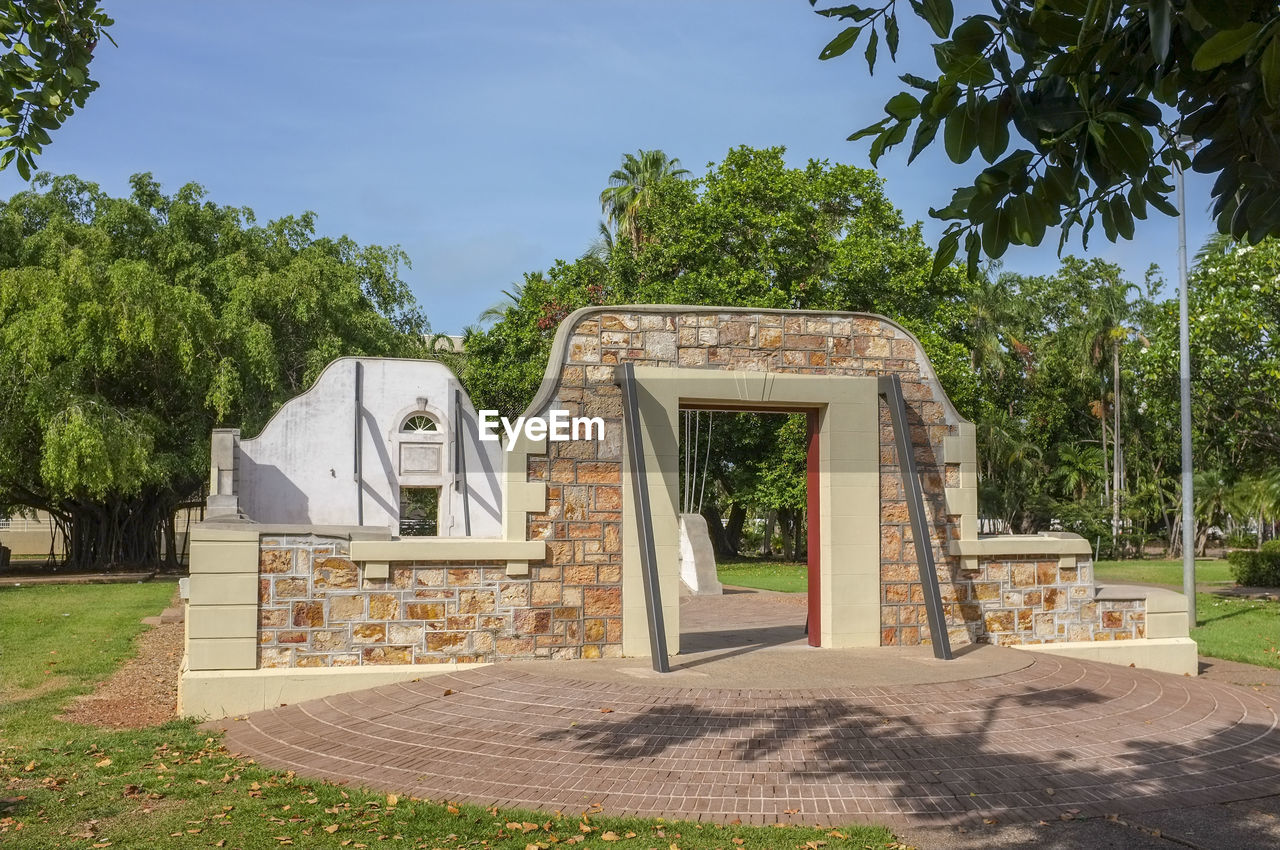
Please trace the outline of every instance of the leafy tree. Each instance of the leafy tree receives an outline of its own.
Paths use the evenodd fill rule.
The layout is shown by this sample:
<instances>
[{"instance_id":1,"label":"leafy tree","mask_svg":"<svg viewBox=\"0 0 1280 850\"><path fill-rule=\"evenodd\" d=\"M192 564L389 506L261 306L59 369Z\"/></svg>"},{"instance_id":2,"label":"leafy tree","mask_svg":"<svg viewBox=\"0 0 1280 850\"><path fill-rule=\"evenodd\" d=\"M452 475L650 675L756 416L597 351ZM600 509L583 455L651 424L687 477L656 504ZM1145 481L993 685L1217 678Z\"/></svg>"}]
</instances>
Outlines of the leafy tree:
<instances>
[{"instance_id":1,"label":"leafy tree","mask_svg":"<svg viewBox=\"0 0 1280 850\"><path fill-rule=\"evenodd\" d=\"M670 175L646 184L647 200L634 208L636 239L619 239L609 250L594 251L572 263L558 262L545 273L530 273L493 324L468 331L463 379L477 404L514 413L522 410L537 390L556 327L570 310L590 304L665 303L882 312L902 322L920 337L958 407L971 411L977 402L967 329L957 308L969 283L954 268L931 274L932 255L917 226L908 226L885 196L880 179L865 169L812 161L800 169L786 166L783 148L757 149L738 147L696 179L682 180ZM775 468L759 461L774 449L789 446L782 417L718 417L709 472L716 486L708 489L704 510L714 530L727 511L730 528L741 528L748 504L777 512L793 541L801 536L805 465L778 456ZM737 549L736 531L715 542L722 552ZM745 421L758 419L778 420L761 425Z\"/></svg>"},{"instance_id":2,"label":"leafy tree","mask_svg":"<svg viewBox=\"0 0 1280 850\"><path fill-rule=\"evenodd\" d=\"M871 162L911 136L909 162L936 142L940 129L946 155L957 164L969 162L976 151L985 162L971 186L957 189L949 203L931 213L949 223L939 246L937 263L949 264L963 242L972 272L981 252L998 259L1010 244L1039 245L1049 227L1060 228L1060 249L1072 228L1081 227L1084 241L1099 219L1109 240L1133 238L1135 218L1146 218L1148 206L1173 216L1171 166L1188 167L1215 176L1213 210L1220 232L1253 243L1280 232L1280 14L1274 2L1242 0L992 0L990 9L957 20L951 0L911 0L911 13L931 30L936 69L901 75L906 87L885 103L886 117L849 137L872 137ZM821 60L843 55L867 32L865 59L873 72L881 33L894 61L899 43L899 0L876 6L842 5L820 10L818 14L850 22L820 53ZM1190 158L1174 142L1184 136L1197 145Z\"/></svg>"},{"instance_id":3,"label":"leafy tree","mask_svg":"<svg viewBox=\"0 0 1280 850\"><path fill-rule=\"evenodd\" d=\"M1083 357L1085 368L1095 372L1101 367L1101 385L1105 386L1107 366L1111 374L1111 406L1113 421L1111 434L1112 454L1111 469L1112 535L1119 535L1120 527L1123 451L1121 361L1122 346L1136 331L1130 324L1136 307L1130 297L1137 287L1121 279L1117 268L1095 263L1094 268L1105 271L1090 294L1080 329L1084 346ZM1106 393L1102 392L1096 408L1099 420L1103 420L1103 452L1106 452Z\"/></svg>"},{"instance_id":4,"label":"leafy tree","mask_svg":"<svg viewBox=\"0 0 1280 850\"><path fill-rule=\"evenodd\" d=\"M257 225L251 210L213 205L195 183L166 196L148 174L134 176L130 199L111 198L91 182L40 174L34 187L0 204L0 371L6 383L0 398L0 510L43 509L67 531L70 562L80 566L157 561L162 529L169 535L169 558L175 556L171 522L175 508L188 499L200 500L208 471L209 430L222 425L258 431L278 404L305 389L331 359L346 354L423 355L426 326L397 270L405 260L401 251L317 236L311 213Z\"/></svg>"},{"instance_id":5,"label":"leafy tree","mask_svg":"<svg viewBox=\"0 0 1280 850\"><path fill-rule=\"evenodd\" d=\"M662 150L639 150L636 155L624 154L621 167L613 172L608 179L609 186L600 194L602 210L607 216L607 224L613 226L618 234L627 238L636 246L643 240L643 234L637 223L638 212L651 202L654 186L668 178L682 178L690 173L679 166L679 158L669 158ZM600 228L608 237L608 226Z\"/></svg>"},{"instance_id":6,"label":"leafy tree","mask_svg":"<svg viewBox=\"0 0 1280 850\"><path fill-rule=\"evenodd\" d=\"M114 23L95 0L8 0L0 6L0 122L0 171L13 162L23 179L29 179L35 158L50 141L50 137L99 85L88 76L95 47L102 37L111 38L106 29Z\"/></svg>"}]
</instances>

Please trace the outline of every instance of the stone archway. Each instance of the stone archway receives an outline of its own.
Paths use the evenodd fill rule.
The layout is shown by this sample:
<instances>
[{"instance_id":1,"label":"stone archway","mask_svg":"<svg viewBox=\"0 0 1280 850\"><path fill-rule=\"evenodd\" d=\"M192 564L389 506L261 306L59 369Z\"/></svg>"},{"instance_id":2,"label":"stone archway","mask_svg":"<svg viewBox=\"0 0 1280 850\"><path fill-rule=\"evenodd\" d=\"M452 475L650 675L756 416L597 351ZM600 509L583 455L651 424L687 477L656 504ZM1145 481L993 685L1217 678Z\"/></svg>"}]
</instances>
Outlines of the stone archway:
<instances>
[{"instance_id":1,"label":"stone archway","mask_svg":"<svg viewBox=\"0 0 1280 850\"><path fill-rule=\"evenodd\" d=\"M527 414L544 415L553 408L606 420L603 443L548 443L546 458L529 455L528 480L547 482L547 511L528 515L528 536L547 542L547 564L534 568L532 604L556 608L566 616L579 605L582 621L544 639L550 655L562 657L648 654L647 635L634 613L643 605L624 483L621 396L613 378L616 364L633 362L646 390L646 418L654 422L654 440L647 441L656 461L674 454L674 412L683 400L767 400L778 405L825 407L829 429L844 419L837 406L847 404L862 411L855 417L866 436L840 445L858 445L856 479L831 477L824 486L861 490L855 536L840 538L824 516L820 523L831 535L823 545L854 548L832 553L822 589L824 645L910 645L930 642L907 510L892 434L871 382L848 381L896 374L902 382L915 453L925 491L932 545L944 601L956 602L953 580L960 561L950 553L948 541L976 536L976 464L956 447L973 439L972 425L961 418L947 399L918 341L889 319L863 314L662 306L584 308L567 318L559 329L543 384ZM651 471L651 489L668 501L655 514L671 513L670 528L662 521L655 531L661 541L676 541L672 482ZM671 647L678 640L674 602L678 569L661 569ZM973 633L953 609L954 641L966 643ZM947 466L943 451L949 440L957 462ZM674 565L674 542L658 557ZM833 455L831 472L846 461Z\"/></svg>"}]
</instances>

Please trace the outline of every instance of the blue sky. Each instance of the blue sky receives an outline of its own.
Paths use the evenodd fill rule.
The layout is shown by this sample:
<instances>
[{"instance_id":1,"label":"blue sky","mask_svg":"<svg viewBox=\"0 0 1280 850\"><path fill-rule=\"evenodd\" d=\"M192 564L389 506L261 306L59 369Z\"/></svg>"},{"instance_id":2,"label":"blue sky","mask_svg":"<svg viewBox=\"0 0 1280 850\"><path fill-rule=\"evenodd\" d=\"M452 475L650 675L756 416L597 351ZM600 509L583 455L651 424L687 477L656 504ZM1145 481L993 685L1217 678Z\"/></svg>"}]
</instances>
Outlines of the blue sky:
<instances>
[{"instance_id":1,"label":"blue sky","mask_svg":"<svg viewBox=\"0 0 1280 850\"><path fill-rule=\"evenodd\" d=\"M600 215L598 194L624 151L660 147L697 174L735 145L785 145L794 165L813 157L868 167L867 142L846 143L848 133L878 119L901 71L930 72L925 31L905 26L898 69L884 62L870 79L859 47L841 59L819 63L817 53L840 25L812 13L806 0L711 2L318 2L106 2L118 48L102 43L92 69L102 86L55 137L38 167L58 173L75 173L123 195L130 174L150 170L168 191L188 181L202 183L217 203L252 207L261 220L312 209L321 233L404 247L414 266L405 274L437 331L458 332L524 273L580 254L594 238ZM901 148L880 160L889 197L934 240L941 228L926 214L974 173L950 164L938 146L908 168ZM1152 261L1176 278L1176 221L1154 213L1130 244L1109 245L1097 230L1093 253L1123 265L1137 281ZM1210 181L1189 174L1188 237L1193 252L1213 229L1206 212ZM1039 249L1011 248L1004 268L1028 274L1056 269L1056 237ZM12 167L0 175L0 197L21 189L22 182Z\"/></svg>"}]
</instances>

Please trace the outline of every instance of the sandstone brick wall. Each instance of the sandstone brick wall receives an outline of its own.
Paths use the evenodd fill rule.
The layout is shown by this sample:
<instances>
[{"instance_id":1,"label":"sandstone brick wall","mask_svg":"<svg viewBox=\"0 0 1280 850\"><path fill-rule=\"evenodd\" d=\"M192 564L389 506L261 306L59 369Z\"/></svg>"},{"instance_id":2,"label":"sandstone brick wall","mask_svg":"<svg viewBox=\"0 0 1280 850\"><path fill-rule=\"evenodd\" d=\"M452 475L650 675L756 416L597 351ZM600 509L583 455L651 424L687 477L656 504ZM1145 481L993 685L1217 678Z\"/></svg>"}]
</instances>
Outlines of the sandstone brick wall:
<instances>
[{"instance_id":1,"label":"sandstone brick wall","mask_svg":"<svg viewBox=\"0 0 1280 850\"><path fill-rule=\"evenodd\" d=\"M619 308L574 315L553 370L556 379L531 413L556 405L574 416L599 416L606 421L605 439L547 443L547 455L528 458L527 480L547 484L546 511L527 514L527 538L546 542L546 561L530 563L528 577L510 578L503 563L391 563L389 579L367 579L349 556L347 540L314 536L261 538L259 667L326 666L487 661L537 657L564 659L620 656L622 630L622 403L613 368L623 362L677 369L719 369L841 376L900 376L917 464L921 476L948 630L954 645L982 639L999 644L1138 638L1146 633L1142 601L1094 601L1090 563L1054 558L986 558L965 569L947 545L960 537L956 517L947 517L944 487L959 485L959 465L943 463L943 438L957 434L959 422L914 340L894 324L873 316L776 312ZM880 426L880 644L913 645L930 642L911 526L888 412L882 404Z\"/></svg>"},{"instance_id":2,"label":"sandstone brick wall","mask_svg":"<svg viewBox=\"0 0 1280 850\"><path fill-rule=\"evenodd\" d=\"M313 667L489 661L534 655L541 640L551 637L577 644L581 641L564 610L529 608L533 592L530 580L507 578L505 564L454 563L392 563L389 579L367 579L349 558L347 540L308 535L296 537L265 537L261 539L259 573L259 667Z\"/></svg>"},{"instance_id":3,"label":"sandstone brick wall","mask_svg":"<svg viewBox=\"0 0 1280 850\"><path fill-rule=\"evenodd\" d=\"M959 563L948 554L947 543L957 532L947 520L943 495L944 469L940 459L943 437L955 433L958 422L926 364L925 354L904 331L878 317L837 314L711 311L672 307L657 313L625 308L585 314L571 327L553 398L572 415L603 417L610 441L549 443L547 459L531 461L529 479L549 482L547 511L529 516L529 537L548 541L547 563L533 567L536 584L546 588L533 604L539 608L584 606L582 617L604 616L606 627L601 643L583 626L583 655L613 654L620 639L621 521L621 395L614 382L614 366L626 361L649 366L851 376L900 376L934 534L932 543L941 583L949 587ZM929 640L910 524L887 409L881 409L881 627L883 644L918 644ZM972 630L955 620L956 637L965 640Z\"/></svg>"},{"instance_id":4,"label":"sandstone brick wall","mask_svg":"<svg viewBox=\"0 0 1280 850\"><path fill-rule=\"evenodd\" d=\"M982 560L977 570L963 570L954 587L956 599L945 604L949 612L976 626L975 634L987 642L999 645L1029 645L1068 641L1092 641L1138 639L1145 636L1145 603L1141 600L1096 600L1091 561L1062 562L1056 556L1051 558Z\"/></svg>"}]
</instances>

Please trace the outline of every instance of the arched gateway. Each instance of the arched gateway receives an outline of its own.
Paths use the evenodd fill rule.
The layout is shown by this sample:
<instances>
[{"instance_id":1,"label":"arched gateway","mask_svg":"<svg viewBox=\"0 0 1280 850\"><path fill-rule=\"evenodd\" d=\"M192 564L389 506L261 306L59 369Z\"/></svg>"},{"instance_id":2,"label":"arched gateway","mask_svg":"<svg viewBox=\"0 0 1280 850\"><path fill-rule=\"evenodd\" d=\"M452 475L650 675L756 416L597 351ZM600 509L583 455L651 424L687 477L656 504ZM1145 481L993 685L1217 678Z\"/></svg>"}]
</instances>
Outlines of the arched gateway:
<instances>
[{"instance_id":1,"label":"arched gateway","mask_svg":"<svg viewBox=\"0 0 1280 850\"><path fill-rule=\"evenodd\" d=\"M587 307L565 318L557 333L544 380L525 417L599 419L604 431L584 439L531 439L526 432L503 446L481 439L484 423L443 364L346 358L331 365L308 393L288 403L255 441L217 431L209 520L193 532L184 712L220 715L472 665L522 658L598 658L651 653L641 548L650 529L668 652L679 652L677 411L683 407L802 411L809 414L811 536L811 641L825 648L938 644L928 605L953 646L979 640L1194 674L1195 647L1188 637L1184 599L1171 591L1095 586L1088 543L1067 533L980 538L977 532L977 462L973 425L957 415L915 337L887 318L864 314L674 306ZM626 450L632 435L643 452L650 522L642 525ZM910 485L919 481L919 526L926 534L937 591L917 552ZM629 432L619 367L630 363L636 402ZM431 435L403 431L405 412L431 411ZM437 537L420 537L423 504L437 505ZM895 436L911 444L916 474L904 477ZM896 431L890 412L899 386L905 425ZM421 498L422 481L437 487L433 502ZM416 525L403 523L410 503Z\"/></svg>"}]
</instances>

